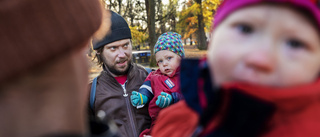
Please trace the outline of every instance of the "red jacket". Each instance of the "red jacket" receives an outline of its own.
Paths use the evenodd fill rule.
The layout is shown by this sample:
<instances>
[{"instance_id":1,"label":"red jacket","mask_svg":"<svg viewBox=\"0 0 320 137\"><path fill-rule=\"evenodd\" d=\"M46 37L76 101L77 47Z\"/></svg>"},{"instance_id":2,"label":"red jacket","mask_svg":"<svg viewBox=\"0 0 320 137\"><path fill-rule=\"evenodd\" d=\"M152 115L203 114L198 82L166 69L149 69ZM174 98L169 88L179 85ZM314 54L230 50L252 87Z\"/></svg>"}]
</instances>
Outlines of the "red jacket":
<instances>
[{"instance_id":1,"label":"red jacket","mask_svg":"<svg viewBox=\"0 0 320 137\"><path fill-rule=\"evenodd\" d=\"M179 72L180 68L178 68L172 75L171 77L162 74L159 69L155 71L150 73L141 87L140 86L139 92L145 95L149 98L149 105L148 109L150 117L151 117L152 121L150 129L147 129L140 134L141 137L145 134L150 136L151 130L156 120L159 113L162 108L156 105L157 97L162 93L160 92L165 92L171 94L173 98L173 104L182 98L178 96L180 95L174 93L180 93Z\"/></svg>"},{"instance_id":2,"label":"red jacket","mask_svg":"<svg viewBox=\"0 0 320 137\"><path fill-rule=\"evenodd\" d=\"M152 132L152 136L156 137L161 136L181 137L194 135L195 136L230 136L235 137L240 136L287 137L316 137L320 136L320 79L307 85L303 85L289 88L278 89L245 84L241 83L228 83L218 88L211 88L210 79L206 79L211 76L207 74L208 70L206 67L192 70L184 68L185 61L182 61L181 70L186 70L189 74L193 75L194 80L184 80L186 77L181 78L181 86L185 100L174 105L160 112L157 122ZM200 62L194 61L192 67L202 65L194 65ZM181 77L185 74L184 71L181 71ZM186 92L185 89L192 89ZM187 61L189 65L193 63L191 63Z\"/></svg>"}]
</instances>

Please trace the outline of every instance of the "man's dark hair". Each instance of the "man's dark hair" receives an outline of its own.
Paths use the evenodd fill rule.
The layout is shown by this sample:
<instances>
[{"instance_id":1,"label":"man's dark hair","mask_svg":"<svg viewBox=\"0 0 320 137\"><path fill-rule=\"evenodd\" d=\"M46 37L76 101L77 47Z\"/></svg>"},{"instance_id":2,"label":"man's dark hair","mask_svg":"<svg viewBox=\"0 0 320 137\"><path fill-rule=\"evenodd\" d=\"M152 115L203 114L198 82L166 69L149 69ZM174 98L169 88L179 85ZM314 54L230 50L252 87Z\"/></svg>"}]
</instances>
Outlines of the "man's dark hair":
<instances>
[{"instance_id":1,"label":"man's dark hair","mask_svg":"<svg viewBox=\"0 0 320 137\"><path fill-rule=\"evenodd\" d=\"M94 56L93 60L97 59L97 63L101 68L103 65L103 58L102 51L103 53L104 46L102 46L103 47L99 47L97 50L96 48L96 52Z\"/></svg>"}]
</instances>

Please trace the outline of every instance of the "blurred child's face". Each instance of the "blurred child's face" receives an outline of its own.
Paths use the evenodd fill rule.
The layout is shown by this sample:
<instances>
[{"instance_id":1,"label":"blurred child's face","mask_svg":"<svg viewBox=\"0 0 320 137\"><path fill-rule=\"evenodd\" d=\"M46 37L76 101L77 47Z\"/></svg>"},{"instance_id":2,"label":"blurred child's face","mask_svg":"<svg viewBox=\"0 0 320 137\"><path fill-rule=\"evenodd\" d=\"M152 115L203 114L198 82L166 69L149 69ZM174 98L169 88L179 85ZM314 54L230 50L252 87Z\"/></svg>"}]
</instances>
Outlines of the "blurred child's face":
<instances>
[{"instance_id":1,"label":"blurred child's face","mask_svg":"<svg viewBox=\"0 0 320 137\"><path fill-rule=\"evenodd\" d=\"M210 44L207 55L212 74L215 80L215 84L238 81L253 84L278 87L291 86L309 83L313 81L319 76L320 64L320 44L319 35L316 29L309 20L302 15L288 7L267 5L256 5L238 10L229 15L215 30L210 40Z\"/></svg>"},{"instance_id":2,"label":"blurred child's face","mask_svg":"<svg viewBox=\"0 0 320 137\"><path fill-rule=\"evenodd\" d=\"M162 74L164 74L168 76L172 76L170 75L178 68L180 64L181 58L180 56L168 50L163 50L159 51L155 54L157 63Z\"/></svg>"}]
</instances>

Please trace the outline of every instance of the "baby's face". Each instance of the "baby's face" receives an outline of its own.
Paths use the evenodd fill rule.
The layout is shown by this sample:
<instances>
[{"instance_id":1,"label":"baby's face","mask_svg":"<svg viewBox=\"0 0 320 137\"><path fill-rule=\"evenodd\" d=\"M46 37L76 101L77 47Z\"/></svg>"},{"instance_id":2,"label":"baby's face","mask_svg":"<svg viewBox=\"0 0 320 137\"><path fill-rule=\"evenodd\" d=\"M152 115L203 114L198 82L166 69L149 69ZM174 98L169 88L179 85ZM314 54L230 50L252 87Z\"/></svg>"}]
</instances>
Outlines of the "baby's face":
<instances>
[{"instance_id":1,"label":"baby's face","mask_svg":"<svg viewBox=\"0 0 320 137\"><path fill-rule=\"evenodd\" d=\"M211 69L211 75L215 80L215 84L219 84L227 82L233 82L237 81L267 86L273 86L278 87L291 86L309 83L313 81L319 76L320 64L320 44L319 35L315 28L309 20L302 15L288 7L284 7L267 5L257 5L255 6L243 8L229 15L215 30L210 40L208 52L208 62Z\"/></svg>"},{"instance_id":2,"label":"baby's face","mask_svg":"<svg viewBox=\"0 0 320 137\"><path fill-rule=\"evenodd\" d=\"M162 74L164 74L168 76L172 76L171 75L179 66L181 61L181 57L178 55L170 51L166 50L162 50L160 51L159 51L155 54L157 63Z\"/></svg>"}]
</instances>

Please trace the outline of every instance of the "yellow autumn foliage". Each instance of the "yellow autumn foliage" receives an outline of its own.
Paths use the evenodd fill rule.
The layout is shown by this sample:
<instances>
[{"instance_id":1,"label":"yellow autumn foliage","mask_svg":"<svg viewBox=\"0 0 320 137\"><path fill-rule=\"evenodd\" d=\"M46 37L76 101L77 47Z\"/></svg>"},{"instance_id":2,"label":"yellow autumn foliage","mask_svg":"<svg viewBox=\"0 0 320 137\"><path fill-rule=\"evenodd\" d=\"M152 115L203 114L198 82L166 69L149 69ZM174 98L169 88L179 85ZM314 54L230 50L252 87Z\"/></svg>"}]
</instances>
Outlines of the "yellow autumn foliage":
<instances>
[{"instance_id":1,"label":"yellow autumn foliage","mask_svg":"<svg viewBox=\"0 0 320 137\"><path fill-rule=\"evenodd\" d=\"M178 32L183 35L183 38L187 38L198 30L197 25L198 27L198 19L197 15L200 14L200 5L194 2L192 1L194 0L190 0L186 3L185 4L185 8L178 14L179 18L178 26L177 27ZM220 0L203 0L202 3L203 12L203 16L204 20L203 21L205 25L205 32L207 32L209 31L212 24L213 16L214 13L218 7L221 3Z\"/></svg>"}]
</instances>

